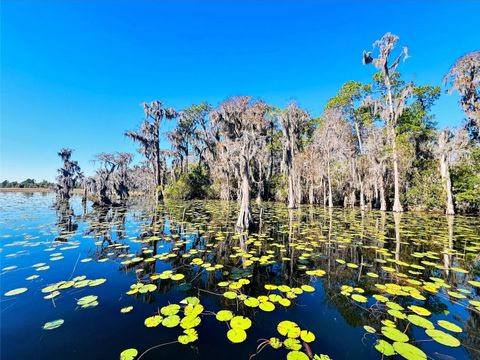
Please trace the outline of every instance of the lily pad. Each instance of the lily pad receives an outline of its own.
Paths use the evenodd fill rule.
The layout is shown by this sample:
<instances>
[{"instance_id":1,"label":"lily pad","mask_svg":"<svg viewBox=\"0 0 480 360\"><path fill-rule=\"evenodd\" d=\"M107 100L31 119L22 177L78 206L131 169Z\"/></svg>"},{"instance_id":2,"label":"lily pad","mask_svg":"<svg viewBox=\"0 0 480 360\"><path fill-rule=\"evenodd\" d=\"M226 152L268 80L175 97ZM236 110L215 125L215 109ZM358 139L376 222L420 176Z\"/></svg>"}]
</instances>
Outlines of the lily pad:
<instances>
[{"instance_id":1,"label":"lily pad","mask_svg":"<svg viewBox=\"0 0 480 360\"><path fill-rule=\"evenodd\" d=\"M166 317L162 320L162 324L164 327L171 328L176 327L180 322L180 317L177 315L171 315Z\"/></svg>"},{"instance_id":2,"label":"lily pad","mask_svg":"<svg viewBox=\"0 0 480 360\"><path fill-rule=\"evenodd\" d=\"M227 310L220 310L216 315L216 319L219 321L229 321L233 318L233 314L231 311Z\"/></svg>"},{"instance_id":3,"label":"lily pad","mask_svg":"<svg viewBox=\"0 0 480 360\"><path fill-rule=\"evenodd\" d=\"M428 329L424 332L428 335L434 340L437 342L446 346L452 347L456 347L460 346L460 341L456 338L451 335L440 330L434 329Z\"/></svg>"},{"instance_id":4,"label":"lily pad","mask_svg":"<svg viewBox=\"0 0 480 360\"><path fill-rule=\"evenodd\" d=\"M304 352L300 351L290 351L287 355L287 360L309 360L309 358Z\"/></svg>"},{"instance_id":5,"label":"lily pad","mask_svg":"<svg viewBox=\"0 0 480 360\"><path fill-rule=\"evenodd\" d=\"M64 320L63 319L59 319L57 320L51 321L44 324L43 327L44 330L52 330L57 328L61 326L64 322Z\"/></svg>"},{"instance_id":6,"label":"lily pad","mask_svg":"<svg viewBox=\"0 0 480 360\"><path fill-rule=\"evenodd\" d=\"M306 330L302 330L300 336L300 337L304 342L309 343L314 341L315 339L315 335L310 331Z\"/></svg>"},{"instance_id":7,"label":"lily pad","mask_svg":"<svg viewBox=\"0 0 480 360\"><path fill-rule=\"evenodd\" d=\"M299 326L295 323L291 321L286 320L281 322L277 325L277 330L281 335L286 336L290 338L297 338L301 335L301 330Z\"/></svg>"},{"instance_id":8,"label":"lily pad","mask_svg":"<svg viewBox=\"0 0 480 360\"><path fill-rule=\"evenodd\" d=\"M417 347L411 344L403 342L394 342L393 345L394 350L403 357L408 360L426 360L427 358L426 354L420 349Z\"/></svg>"},{"instance_id":9,"label":"lily pad","mask_svg":"<svg viewBox=\"0 0 480 360\"><path fill-rule=\"evenodd\" d=\"M13 296L21 294L27 291L29 289L27 288L18 288L11 290L3 294L6 296Z\"/></svg>"},{"instance_id":10,"label":"lily pad","mask_svg":"<svg viewBox=\"0 0 480 360\"><path fill-rule=\"evenodd\" d=\"M150 317L149 317L144 320L144 323L146 327L155 327L159 325L162 322L163 318L163 317L159 315L155 315Z\"/></svg>"},{"instance_id":11,"label":"lily pad","mask_svg":"<svg viewBox=\"0 0 480 360\"><path fill-rule=\"evenodd\" d=\"M374 348L382 354L387 356L391 356L395 354L395 351L392 345L386 341L384 340L378 340Z\"/></svg>"},{"instance_id":12,"label":"lily pad","mask_svg":"<svg viewBox=\"0 0 480 360\"><path fill-rule=\"evenodd\" d=\"M244 342L247 336L246 331L240 328L231 328L227 333L227 338L233 343L239 343Z\"/></svg>"},{"instance_id":13,"label":"lily pad","mask_svg":"<svg viewBox=\"0 0 480 360\"><path fill-rule=\"evenodd\" d=\"M134 348L130 348L125 350L120 353L120 360L133 360L138 354L138 350Z\"/></svg>"},{"instance_id":14,"label":"lily pad","mask_svg":"<svg viewBox=\"0 0 480 360\"><path fill-rule=\"evenodd\" d=\"M230 324L231 328L245 330L251 327L252 323L250 319L246 317L240 316L235 316L230 320Z\"/></svg>"},{"instance_id":15,"label":"lily pad","mask_svg":"<svg viewBox=\"0 0 480 360\"><path fill-rule=\"evenodd\" d=\"M399 330L395 328L386 326L381 328L381 331L384 336L394 341L399 342L407 342L409 339L408 335L407 335L403 333Z\"/></svg>"},{"instance_id":16,"label":"lily pad","mask_svg":"<svg viewBox=\"0 0 480 360\"><path fill-rule=\"evenodd\" d=\"M438 319L437 324L443 328L452 332L459 333L460 333L463 331L461 327L455 324L445 320L439 320Z\"/></svg>"}]
</instances>

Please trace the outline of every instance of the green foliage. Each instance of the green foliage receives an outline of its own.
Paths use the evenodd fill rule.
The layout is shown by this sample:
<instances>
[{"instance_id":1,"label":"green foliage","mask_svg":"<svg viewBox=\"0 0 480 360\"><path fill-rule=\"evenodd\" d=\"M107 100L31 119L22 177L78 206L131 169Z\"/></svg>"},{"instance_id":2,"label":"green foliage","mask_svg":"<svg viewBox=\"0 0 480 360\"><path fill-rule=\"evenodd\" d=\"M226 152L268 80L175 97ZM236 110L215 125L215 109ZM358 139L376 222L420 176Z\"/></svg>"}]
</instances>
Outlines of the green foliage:
<instances>
[{"instance_id":1,"label":"green foliage","mask_svg":"<svg viewBox=\"0 0 480 360\"><path fill-rule=\"evenodd\" d=\"M287 199L288 195L287 176L284 174L274 174L270 180L269 185L270 190L271 188L271 193L274 194L274 197L276 201L285 202Z\"/></svg>"},{"instance_id":2,"label":"green foliage","mask_svg":"<svg viewBox=\"0 0 480 360\"><path fill-rule=\"evenodd\" d=\"M433 138L436 125L434 119L434 115L429 114L431 108L440 95L440 88L431 86L415 86L413 93L414 101L408 106L404 110L399 120L399 124L397 130L398 134L406 133L410 133L415 140L427 140Z\"/></svg>"},{"instance_id":3,"label":"green foliage","mask_svg":"<svg viewBox=\"0 0 480 360\"><path fill-rule=\"evenodd\" d=\"M190 198L190 187L188 184L187 179L187 175L184 174L180 176L180 177L176 182L166 187L165 192L165 197L169 198L182 200L186 200Z\"/></svg>"},{"instance_id":4,"label":"green foliage","mask_svg":"<svg viewBox=\"0 0 480 360\"><path fill-rule=\"evenodd\" d=\"M210 178L205 168L197 164L192 166L189 172L185 174L182 174L176 182L167 186L165 190L165 196L174 199L186 200L211 197Z\"/></svg>"},{"instance_id":5,"label":"green foliage","mask_svg":"<svg viewBox=\"0 0 480 360\"><path fill-rule=\"evenodd\" d=\"M439 176L438 167L432 160L429 167L425 170L414 174L411 180L410 186L407 190L405 196L406 204L410 210L439 210L443 208L445 203L444 199L445 195L442 188L441 178Z\"/></svg>"},{"instance_id":6,"label":"green foliage","mask_svg":"<svg viewBox=\"0 0 480 360\"><path fill-rule=\"evenodd\" d=\"M355 81L348 81L343 84L341 88L338 92L334 97L330 98L326 106L326 109L335 108L353 108L355 102L361 99L364 94L371 91L371 85L364 85L359 82Z\"/></svg>"},{"instance_id":7,"label":"green foliage","mask_svg":"<svg viewBox=\"0 0 480 360\"><path fill-rule=\"evenodd\" d=\"M480 212L480 148L478 147L472 149L472 150L468 157L452 168L451 174L453 193L456 209L462 212Z\"/></svg>"}]
</instances>

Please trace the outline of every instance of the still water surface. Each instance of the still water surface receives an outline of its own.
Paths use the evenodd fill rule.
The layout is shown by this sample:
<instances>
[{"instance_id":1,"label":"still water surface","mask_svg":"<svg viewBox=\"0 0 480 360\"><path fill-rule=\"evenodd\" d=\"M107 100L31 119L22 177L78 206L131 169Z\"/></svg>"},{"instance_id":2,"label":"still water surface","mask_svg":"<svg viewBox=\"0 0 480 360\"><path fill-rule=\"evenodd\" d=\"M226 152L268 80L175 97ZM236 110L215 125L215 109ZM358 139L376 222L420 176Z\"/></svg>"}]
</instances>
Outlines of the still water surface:
<instances>
[{"instance_id":1,"label":"still water surface","mask_svg":"<svg viewBox=\"0 0 480 360\"><path fill-rule=\"evenodd\" d=\"M236 204L212 201L172 202L158 207L143 199L132 200L126 208L98 209L82 205L78 197L71 199L69 208L53 208L53 194L0 193L1 359L118 359L122 351L133 347L139 354L156 345L171 343L148 351L141 359L248 359L262 343L255 360L282 359L295 349L329 356L333 359L381 359L382 355L374 346L385 345L383 352L393 351L391 344L408 358L448 359L480 359L480 221L478 217L431 215L407 213L395 216L389 213L307 207L291 212L282 205L269 203L253 207L257 229L249 235L235 232ZM252 320L243 343L233 343L226 337L231 323L215 318L220 310L230 310L234 316L242 316ZM296 337L276 350L264 340L276 337L282 342L288 339L277 331L277 325L284 320L292 321L315 336ZM198 332L198 340L183 345L177 342L186 327ZM190 304L191 317L176 325L185 316L186 306L180 302L188 297L198 298L203 309ZM145 326L145 318L155 322L155 314L170 320L151 327ZM180 309L164 308L168 304L180 304ZM234 341L242 340L242 331L235 333ZM411 344L412 348L402 347L399 343ZM390 358L405 358L397 354Z\"/></svg>"}]
</instances>

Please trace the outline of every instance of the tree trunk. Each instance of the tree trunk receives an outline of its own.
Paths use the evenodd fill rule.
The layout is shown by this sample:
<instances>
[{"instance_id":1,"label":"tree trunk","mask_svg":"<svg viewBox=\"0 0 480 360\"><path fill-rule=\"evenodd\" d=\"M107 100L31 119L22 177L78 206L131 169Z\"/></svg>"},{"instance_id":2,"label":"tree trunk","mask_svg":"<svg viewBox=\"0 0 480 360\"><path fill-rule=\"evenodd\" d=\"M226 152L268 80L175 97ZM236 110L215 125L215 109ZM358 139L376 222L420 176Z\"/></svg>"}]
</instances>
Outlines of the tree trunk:
<instances>
[{"instance_id":1,"label":"tree trunk","mask_svg":"<svg viewBox=\"0 0 480 360\"><path fill-rule=\"evenodd\" d=\"M243 158L241 166L241 195L240 210L236 226L241 229L248 229L252 223L252 219L250 207L250 188L249 175L248 162L246 158Z\"/></svg>"},{"instance_id":2,"label":"tree trunk","mask_svg":"<svg viewBox=\"0 0 480 360\"><path fill-rule=\"evenodd\" d=\"M327 201L327 196L325 182L322 178L322 185L321 183L323 190L323 203L324 207L326 207Z\"/></svg>"},{"instance_id":3,"label":"tree trunk","mask_svg":"<svg viewBox=\"0 0 480 360\"><path fill-rule=\"evenodd\" d=\"M155 195L157 200L163 200L163 194L160 188L161 187L161 183L160 164L159 159L157 159L156 164L155 163L153 167L154 167L155 183Z\"/></svg>"},{"instance_id":4,"label":"tree trunk","mask_svg":"<svg viewBox=\"0 0 480 360\"><path fill-rule=\"evenodd\" d=\"M403 208L400 201L400 178L398 166L398 158L397 153L396 138L395 129L391 129L391 135L392 157L393 162L394 184L394 197L393 212L403 212Z\"/></svg>"},{"instance_id":5,"label":"tree trunk","mask_svg":"<svg viewBox=\"0 0 480 360\"><path fill-rule=\"evenodd\" d=\"M445 153L440 156L440 169L442 181L446 195L446 215L451 215L455 214L453 202L453 198L452 193L450 176L449 169Z\"/></svg>"},{"instance_id":6,"label":"tree trunk","mask_svg":"<svg viewBox=\"0 0 480 360\"><path fill-rule=\"evenodd\" d=\"M356 199L356 190L354 188L351 190L350 197L350 207L353 208L355 207Z\"/></svg>"},{"instance_id":7,"label":"tree trunk","mask_svg":"<svg viewBox=\"0 0 480 360\"><path fill-rule=\"evenodd\" d=\"M328 160L327 168L327 172L328 190L328 204L329 208L333 208L333 200L332 189L330 171L330 164Z\"/></svg>"},{"instance_id":8,"label":"tree trunk","mask_svg":"<svg viewBox=\"0 0 480 360\"><path fill-rule=\"evenodd\" d=\"M295 167L293 163L293 153L291 149L287 149L285 163L286 161L286 167L288 179L288 208L292 209L297 207L297 201L296 176L296 171Z\"/></svg>"},{"instance_id":9,"label":"tree trunk","mask_svg":"<svg viewBox=\"0 0 480 360\"><path fill-rule=\"evenodd\" d=\"M385 190L383 176L382 174L379 179L379 188L380 206L380 210L382 211L386 211L387 209L386 201L385 196Z\"/></svg>"},{"instance_id":10,"label":"tree trunk","mask_svg":"<svg viewBox=\"0 0 480 360\"><path fill-rule=\"evenodd\" d=\"M309 184L309 204L312 205L314 204L314 188L313 181L310 181Z\"/></svg>"},{"instance_id":11,"label":"tree trunk","mask_svg":"<svg viewBox=\"0 0 480 360\"><path fill-rule=\"evenodd\" d=\"M259 175L258 190L256 202L261 204L264 191L264 182L262 179L262 167L259 163Z\"/></svg>"},{"instance_id":12,"label":"tree trunk","mask_svg":"<svg viewBox=\"0 0 480 360\"><path fill-rule=\"evenodd\" d=\"M359 197L360 197L359 201L361 210L364 210L365 208L365 203L364 188L363 181L360 180L359 182L360 186L360 193Z\"/></svg>"}]
</instances>

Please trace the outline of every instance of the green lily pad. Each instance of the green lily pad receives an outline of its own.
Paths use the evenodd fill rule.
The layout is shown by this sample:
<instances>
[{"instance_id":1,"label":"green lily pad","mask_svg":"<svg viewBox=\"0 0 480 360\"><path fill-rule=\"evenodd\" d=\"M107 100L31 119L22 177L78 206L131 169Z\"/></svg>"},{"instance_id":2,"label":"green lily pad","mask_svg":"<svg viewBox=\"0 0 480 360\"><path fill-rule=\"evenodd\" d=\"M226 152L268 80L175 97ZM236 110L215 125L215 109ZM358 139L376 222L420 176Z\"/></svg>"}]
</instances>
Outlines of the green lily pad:
<instances>
[{"instance_id":1,"label":"green lily pad","mask_svg":"<svg viewBox=\"0 0 480 360\"><path fill-rule=\"evenodd\" d=\"M287 360L309 360L309 358L304 352L300 351L290 351L287 355Z\"/></svg>"},{"instance_id":2,"label":"green lily pad","mask_svg":"<svg viewBox=\"0 0 480 360\"><path fill-rule=\"evenodd\" d=\"M384 340L378 340L374 348L382 354L387 356L391 356L395 354L395 351L392 345Z\"/></svg>"},{"instance_id":3,"label":"green lily pad","mask_svg":"<svg viewBox=\"0 0 480 360\"><path fill-rule=\"evenodd\" d=\"M304 342L309 343L314 341L315 339L315 335L310 331L306 330L302 330L300 336L300 337Z\"/></svg>"},{"instance_id":4,"label":"green lily pad","mask_svg":"<svg viewBox=\"0 0 480 360\"><path fill-rule=\"evenodd\" d=\"M125 350L120 353L120 360L133 360L138 354L138 350L134 348L130 348Z\"/></svg>"},{"instance_id":5,"label":"green lily pad","mask_svg":"<svg viewBox=\"0 0 480 360\"><path fill-rule=\"evenodd\" d=\"M106 282L107 280L105 278L101 278L99 279L93 280L89 282L88 286L92 286L91 287L100 285Z\"/></svg>"},{"instance_id":6,"label":"green lily pad","mask_svg":"<svg viewBox=\"0 0 480 360\"><path fill-rule=\"evenodd\" d=\"M386 326L381 328L381 331L384 336L394 341L399 342L407 342L409 339L409 337L396 328Z\"/></svg>"},{"instance_id":7,"label":"green lily pad","mask_svg":"<svg viewBox=\"0 0 480 360\"><path fill-rule=\"evenodd\" d=\"M25 288L18 288L11 290L3 294L6 296L13 296L21 294L27 291L29 289Z\"/></svg>"},{"instance_id":8,"label":"green lily pad","mask_svg":"<svg viewBox=\"0 0 480 360\"><path fill-rule=\"evenodd\" d=\"M129 306L125 307L121 309L120 310L121 313L127 313L133 310L133 306Z\"/></svg>"},{"instance_id":9,"label":"green lily pad","mask_svg":"<svg viewBox=\"0 0 480 360\"><path fill-rule=\"evenodd\" d=\"M79 299L78 298L77 305L82 306L87 305L94 302L98 299L98 296L92 295L87 295L89 296L85 296Z\"/></svg>"},{"instance_id":10,"label":"green lily pad","mask_svg":"<svg viewBox=\"0 0 480 360\"><path fill-rule=\"evenodd\" d=\"M282 347L282 343L279 339L275 337L271 337L269 340L269 343L271 347L275 349L280 349L278 348Z\"/></svg>"},{"instance_id":11,"label":"green lily pad","mask_svg":"<svg viewBox=\"0 0 480 360\"><path fill-rule=\"evenodd\" d=\"M227 333L227 338L233 343L240 343L246 340L247 335L244 329L238 328L231 328Z\"/></svg>"},{"instance_id":12,"label":"green lily pad","mask_svg":"<svg viewBox=\"0 0 480 360\"><path fill-rule=\"evenodd\" d=\"M251 297L247 297L249 298L245 299L244 304L249 307L258 307L260 303L259 302L257 298Z\"/></svg>"},{"instance_id":13,"label":"green lily pad","mask_svg":"<svg viewBox=\"0 0 480 360\"><path fill-rule=\"evenodd\" d=\"M155 327L159 325L162 322L163 318L163 317L159 315L155 315L150 317L149 317L144 320L144 323L146 327Z\"/></svg>"},{"instance_id":14,"label":"green lily pad","mask_svg":"<svg viewBox=\"0 0 480 360\"><path fill-rule=\"evenodd\" d=\"M362 303L366 303L368 300L365 296L358 294L353 294L351 297L354 301Z\"/></svg>"},{"instance_id":15,"label":"green lily pad","mask_svg":"<svg viewBox=\"0 0 480 360\"><path fill-rule=\"evenodd\" d=\"M372 334L375 333L376 333L376 332L375 328L374 328L370 326L366 325L362 327L367 331L367 332Z\"/></svg>"},{"instance_id":16,"label":"green lily pad","mask_svg":"<svg viewBox=\"0 0 480 360\"><path fill-rule=\"evenodd\" d=\"M180 305L176 304L171 304L166 306L165 306L160 309L161 314L165 315L166 316L174 315L178 313L180 309Z\"/></svg>"},{"instance_id":17,"label":"green lily pad","mask_svg":"<svg viewBox=\"0 0 480 360\"><path fill-rule=\"evenodd\" d=\"M233 314L231 311L227 310L220 310L216 315L216 319L219 321L229 321L233 318Z\"/></svg>"},{"instance_id":18,"label":"green lily pad","mask_svg":"<svg viewBox=\"0 0 480 360\"><path fill-rule=\"evenodd\" d=\"M443 328L452 332L459 333L460 333L463 331L461 327L455 324L445 320L439 320L438 319L437 324Z\"/></svg>"},{"instance_id":19,"label":"green lily pad","mask_svg":"<svg viewBox=\"0 0 480 360\"><path fill-rule=\"evenodd\" d=\"M415 314L411 314L407 316L408 321L417 326L427 329L434 329L434 327L433 323L429 320L425 318Z\"/></svg>"},{"instance_id":20,"label":"green lily pad","mask_svg":"<svg viewBox=\"0 0 480 360\"><path fill-rule=\"evenodd\" d=\"M286 336L289 338L296 338L300 336L301 332L301 330L299 326L295 323L291 321L286 320L281 322L277 325L277 330L281 335Z\"/></svg>"},{"instance_id":21,"label":"green lily pad","mask_svg":"<svg viewBox=\"0 0 480 360\"><path fill-rule=\"evenodd\" d=\"M194 316L190 315L185 317L181 320L180 325L183 329L188 329L193 328L197 326L201 323L201 318L195 315Z\"/></svg>"},{"instance_id":22,"label":"green lily pad","mask_svg":"<svg viewBox=\"0 0 480 360\"><path fill-rule=\"evenodd\" d=\"M434 329L428 329L424 332L428 335L434 340L437 342L446 346L452 347L456 347L460 346L460 341L456 338L451 335L440 330Z\"/></svg>"},{"instance_id":23,"label":"green lily pad","mask_svg":"<svg viewBox=\"0 0 480 360\"><path fill-rule=\"evenodd\" d=\"M201 304L191 305L190 304L186 306L184 310L184 314L187 316L191 316L194 317L199 315L203 312L204 308Z\"/></svg>"},{"instance_id":24,"label":"green lily pad","mask_svg":"<svg viewBox=\"0 0 480 360\"><path fill-rule=\"evenodd\" d=\"M426 354L420 349L417 347L411 344L403 342L394 342L393 345L394 350L403 357L408 360L426 360L427 358Z\"/></svg>"},{"instance_id":25,"label":"green lily pad","mask_svg":"<svg viewBox=\"0 0 480 360\"><path fill-rule=\"evenodd\" d=\"M293 338L287 338L286 340L285 338L284 344L285 348L289 349L290 350L297 351L301 349L302 347L302 345L299 339Z\"/></svg>"},{"instance_id":26,"label":"green lily pad","mask_svg":"<svg viewBox=\"0 0 480 360\"><path fill-rule=\"evenodd\" d=\"M270 312L274 310L275 309L275 305L273 303L266 301L268 302L264 302L260 303L259 308L264 311L266 312Z\"/></svg>"},{"instance_id":27,"label":"green lily pad","mask_svg":"<svg viewBox=\"0 0 480 360\"><path fill-rule=\"evenodd\" d=\"M162 320L162 324L164 327L171 328L176 327L180 322L180 317L177 315L171 315L166 317Z\"/></svg>"},{"instance_id":28,"label":"green lily pad","mask_svg":"<svg viewBox=\"0 0 480 360\"><path fill-rule=\"evenodd\" d=\"M252 323L250 319L246 317L240 316L235 316L230 320L230 324L231 328L245 330L251 327Z\"/></svg>"},{"instance_id":29,"label":"green lily pad","mask_svg":"<svg viewBox=\"0 0 480 360\"><path fill-rule=\"evenodd\" d=\"M431 312L428 310L422 307L414 305L412 305L408 307L409 309L419 315L423 316L427 316L431 315Z\"/></svg>"},{"instance_id":30,"label":"green lily pad","mask_svg":"<svg viewBox=\"0 0 480 360\"><path fill-rule=\"evenodd\" d=\"M48 322L43 325L43 329L46 330L52 330L57 328L61 326L64 322L64 320L63 319L59 319L57 320L53 320L55 321Z\"/></svg>"},{"instance_id":31,"label":"green lily pad","mask_svg":"<svg viewBox=\"0 0 480 360\"><path fill-rule=\"evenodd\" d=\"M178 336L178 341L182 344L187 344L195 341L198 340L198 334L196 330L194 329L185 329L183 335Z\"/></svg>"}]
</instances>

